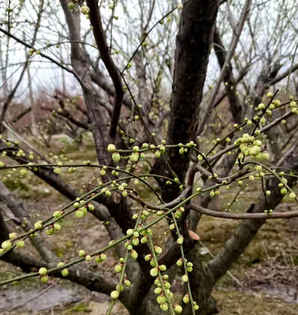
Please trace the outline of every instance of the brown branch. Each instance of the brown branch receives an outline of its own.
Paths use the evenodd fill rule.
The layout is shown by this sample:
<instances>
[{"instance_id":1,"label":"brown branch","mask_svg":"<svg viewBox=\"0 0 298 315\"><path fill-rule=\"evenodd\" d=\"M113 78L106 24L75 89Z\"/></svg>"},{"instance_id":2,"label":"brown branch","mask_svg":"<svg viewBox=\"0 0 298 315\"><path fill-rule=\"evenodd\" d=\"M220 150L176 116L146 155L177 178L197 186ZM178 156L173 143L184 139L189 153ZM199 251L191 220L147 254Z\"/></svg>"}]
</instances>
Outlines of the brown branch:
<instances>
[{"instance_id":1,"label":"brown branch","mask_svg":"<svg viewBox=\"0 0 298 315\"><path fill-rule=\"evenodd\" d=\"M175 65L171 106L171 111L167 136L167 144L186 143L195 137L195 133L200 109L200 105L203 95L203 86L205 82L209 54L213 38L214 24L217 16L218 4L213 1L188 1L183 5L178 34L176 40ZM165 161L159 160L154 165L152 172L171 176L170 173L175 173L179 180L183 183L189 163L188 155L180 155L176 149L169 149L168 156L168 163L173 171L171 172ZM162 187L164 200L168 202L176 198L180 193L177 185L171 185L174 187ZM204 34L204 36L199 36L199 34Z\"/></svg>"},{"instance_id":2,"label":"brown branch","mask_svg":"<svg viewBox=\"0 0 298 315\"><path fill-rule=\"evenodd\" d=\"M191 190L191 188L189 185L187 188L183 190L179 196L170 202L165 204L156 206L148 203L143 200L140 198L134 195L130 195L131 198L136 201L150 209L157 210L162 210L166 211L170 208L175 206L184 199L185 199Z\"/></svg>"},{"instance_id":3,"label":"brown branch","mask_svg":"<svg viewBox=\"0 0 298 315\"><path fill-rule=\"evenodd\" d=\"M32 107L29 107L23 111L12 119L11 122L14 123L15 123L21 119L26 115L32 110Z\"/></svg>"},{"instance_id":4,"label":"brown branch","mask_svg":"<svg viewBox=\"0 0 298 315\"><path fill-rule=\"evenodd\" d=\"M3 210L1 206L0 211L0 242L2 242L8 239L9 237L9 232L6 222L4 221L3 214L4 211Z\"/></svg>"},{"instance_id":5,"label":"brown branch","mask_svg":"<svg viewBox=\"0 0 298 315\"><path fill-rule=\"evenodd\" d=\"M47 55L42 52L40 52L39 55L40 56L48 60L64 70L74 75L77 80L83 85L78 75L73 71L69 68L65 66L61 63L51 57ZM34 50L32 51L37 51L38 49L22 40L14 35L8 32L4 29L1 26L0 28L0 32L1 32L7 36L8 36L13 39L17 42L21 44L25 47Z\"/></svg>"},{"instance_id":6,"label":"brown branch","mask_svg":"<svg viewBox=\"0 0 298 315\"><path fill-rule=\"evenodd\" d=\"M235 213L220 211L208 209L201 206L199 206L192 204L191 203L190 208L193 210L201 214L207 215L213 217L228 219L238 220L251 219L257 219L255 220L263 219L267 220L268 219L290 219L288 218L298 217L298 211L275 212L270 213L266 214L267 213Z\"/></svg>"},{"instance_id":7,"label":"brown branch","mask_svg":"<svg viewBox=\"0 0 298 315\"><path fill-rule=\"evenodd\" d=\"M225 83L225 92L228 98L231 112L236 123L240 123L242 116L242 107L239 98L236 93L235 84L235 80L233 75L232 66L230 61L226 64L226 59L227 61L228 54L221 39L220 34L217 27L214 34L214 50L219 64L222 70L223 70L226 65L225 71L223 73L223 79Z\"/></svg>"},{"instance_id":8,"label":"brown branch","mask_svg":"<svg viewBox=\"0 0 298 315\"><path fill-rule=\"evenodd\" d=\"M233 56L241 35L245 22L250 10L252 0L246 0L242 10L239 22L235 31L233 34L232 42L227 55L224 63L222 67L220 75L217 81L216 85L213 90L210 98L203 113L202 113L197 133L201 134L213 108L213 104L215 100L217 94L222 81L225 77L228 65L229 65Z\"/></svg>"},{"instance_id":9,"label":"brown branch","mask_svg":"<svg viewBox=\"0 0 298 315\"><path fill-rule=\"evenodd\" d=\"M290 111L287 112L283 115L277 118L262 128L260 129L261 133L263 133L269 130L273 127L275 126L283 120L287 119L288 118L293 115L294 115L294 113Z\"/></svg>"},{"instance_id":10,"label":"brown branch","mask_svg":"<svg viewBox=\"0 0 298 315\"><path fill-rule=\"evenodd\" d=\"M4 202L14 215L20 221L20 225L24 231L28 231L34 227L30 221L30 218L27 211L24 206L24 204L16 199L14 195L10 192L2 182L0 182L0 200ZM36 249L44 261L48 262L56 262L57 258L49 249L47 244L45 240L44 240L39 236L34 237L30 239L31 243Z\"/></svg>"},{"instance_id":11,"label":"brown branch","mask_svg":"<svg viewBox=\"0 0 298 315\"><path fill-rule=\"evenodd\" d=\"M119 120L121 108L122 103L124 94L120 73L113 60L110 54L103 28L101 19L100 10L98 6L98 2L95 0L87 0L86 2L90 10L89 15L91 24L93 28L93 32L95 40L103 61L106 67L113 82L115 90L116 96L114 100L114 107L111 124L110 131L110 136L115 138L117 125Z\"/></svg>"},{"instance_id":12,"label":"brown branch","mask_svg":"<svg viewBox=\"0 0 298 315\"><path fill-rule=\"evenodd\" d=\"M21 83L28 67L30 64L30 56L28 55L24 64L22 70L16 83L14 87L10 93L9 94L4 104L3 103L0 119L0 129L2 132L5 128L1 125L5 120L8 109L17 91L17 90ZM36 41L38 32L40 28L40 25L42 14L44 10L44 0L41 0L39 6L39 10L37 16L37 20L36 22L32 40L30 46L34 46ZM10 37L14 37L10 34L10 31L5 31L6 35ZM1 27L0 31L2 31Z\"/></svg>"},{"instance_id":13,"label":"brown branch","mask_svg":"<svg viewBox=\"0 0 298 315\"><path fill-rule=\"evenodd\" d=\"M238 227L230 239L226 241L223 249L210 261L208 265L213 275L214 283L229 269L233 262L235 262L255 236L258 231L266 221L266 218L261 218L259 219L248 219L243 221ZM266 190L271 190L271 195L265 198L264 194L260 194L258 203L256 205L253 210L253 214L257 214L257 212L262 212L266 209L275 209L284 196L280 192L280 188L278 187L279 181L277 178L271 178L266 185ZM289 154L281 167L294 171L298 171L298 153L296 149ZM288 183L289 187L293 187L297 180L295 177L288 177Z\"/></svg>"},{"instance_id":14,"label":"brown branch","mask_svg":"<svg viewBox=\"0 0 298 315\"><path fill-rule=\"evenodd\" d=\"M16 252L10 252L6 254L2 256L1 255L1 260L11 264L20 268L24 272L31 272L33 268L38 268L45 265L44 264L43 262L32 257L26 254L24 254Z\"/></svg>"},{"instance_id":15,"label":"brown branch","mask_svg":"<svg viewBox=\"0 0 298 315\"><path fill-rule=\"evenodd\" d=\"M109 277L106 273L102 272L93 272L87 269L77 265L69 268L69 274L67 279L78 284L82 285L90 290L103 293L108 295L116 286L117 282L113 279ZM1 257L1 261L2 260L15 266L20 267L23 271L27 273L44 266L49 267L43 263L43 262L24 254L16 252L11 252ZM128 296L128 292L126 291L121 294L120 300L127 306ZM52 276L65 279L62 275L60 271L49 274ZM29 274L22 278L29 278L33 275Z\"/></svg>"},{"instance_id":16,"label":"brown branch","mask_svg":"<svg viewBox=\"0 0 298 315\"><path fill-rule=\"evenodd\" d=\"M297 64L293 66L288 69L284 72L267 83L268 86L271 86L279 82L285 78L292 73L298 70L298 64Z\"/></svg>"},{"instance_id":17,"label":"brown branch","mask_svg":"<svg viewBox=\"0 0 298 315\"><path fill-rule=\"evenodd\" d=\"M248 72L251 65L247 65L247 66L240 70L240 71L237 78L235 80L234 85L235 90L236 88L236 87L242 80L246 75ZM213 105L214 108L218 106L223 99L227 96L226 90L223 90L219 96L218 96Z\"/></svg>"},{"instance_id":18,"label":"brown branch","mask_svg":"<svg viewBox=\"0 0 298 315\"><path fill-rule=\"evenodd\" d=\"M91 212L98 220L110 223L104 225L112 239L117 239L122 238L123 234L121 226L125 232L130 225L130 217L123 221L123 215L124 207L122 202L115 204L112 200L101 198L97 198L91 202L95 207L94 211ZM37 176L66 197L73 201L81 195L72 188L69 184L65 183L61 177L57 174L55 174L51 168L45 166L45 167L32 168L31 171ZM5 150L8 157L23 165L28 165L31 161L26 158L28 152L24 149L26 156L19 157L15 154L19 149L19 147L12 147L8 148L3 140L0 140L0 149ZM128 267L127 271L128 275L131 279L135 278L138 269L135 262L131 262ZM126 250L123 244L119 244L116 248L120 257L125 257ZM112 217L108 209L113 209L113 215Z\"/></svg>"},{"instance_id":19,"label":"brown branch","mask_svg":"<svg viewBox=\"0 0 298 315\"><path fill-rule=\"evenodd\" d=\"M89 127L87 123L80 120L77 120L65 107L65 105L63 99L62 99L57 96L54 97L58 100L59 105L61 108L61 112L58 111L57 114L60 115L65 118L70 122L76 126L81 128L85 130L89 130Z\"/></svg>"}]
</instances>

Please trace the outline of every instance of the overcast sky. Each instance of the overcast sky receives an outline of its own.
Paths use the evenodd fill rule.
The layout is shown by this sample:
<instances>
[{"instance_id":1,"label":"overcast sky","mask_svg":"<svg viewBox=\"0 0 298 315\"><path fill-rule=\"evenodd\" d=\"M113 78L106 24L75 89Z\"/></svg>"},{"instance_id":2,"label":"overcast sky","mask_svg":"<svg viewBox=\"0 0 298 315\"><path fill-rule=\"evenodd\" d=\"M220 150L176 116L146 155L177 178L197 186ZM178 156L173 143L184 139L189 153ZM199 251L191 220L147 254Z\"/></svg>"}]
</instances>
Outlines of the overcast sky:
<instances>
[{"instance_id":1,"label":"overcast sky","mask_svg":"<svg viewBox=\"0 0 298 315\"><path fill-rule=\"evenodd\" d=\"M251 25L256 33L256 44L259 54L259 59L269 56L269 51L265 44L271 36L270 43L278 55L284 57L283 62L285 68L295 60L288 55L298 50L298 21L297 10L289 13L285 18L280 11L278 5L281 0L262 2L262 6L254 7ZM147 13L150 1L133 0L129 1L118 1L115 13L113 32L114 38L113 46L116 50L120 44L126 55L113 56L117 63L124 65L124 59L129 57L139 42L140 18L140 8L138 4L141 3ZM69 45L62 39L64 43L59 47L55 45L61 40L58 33L65 37L67 30L63 13L58 0L45 0L45 8L40 29L35 47L39 49L56 60L63 58L65 63L69 63ZM34 23L37 19L37 11L39 0L26 1L21 9L19 0L11 0L12 13L6 12L8 0L0 0L0 18L1 23L9 18L14 21L12 33L22 39L25 38L26 42L31 42L34 29ZM56 88L62 88L62 74L60 69L36 54L31 60L30 72L34 89L51 93ZM1 71L4 71L5 62L8 61L7 75L9 88L13 86L19 75L26 57L24 47L15 43L11 38L8 42L6 37L1 34L0 40L1 48ZM150 26L154 24L169 8L165 0L156 1L156 5ZM238 47L239 54L252 44L249 34L249 28L247 24ZM211 56L207 84L212 84L219 70L215 58ZM65 83L68 90L75 91L78 85L70 74L65 73ZM27 73L18 91L18 97L26 99L28 88ZM103 1L105 5L102 10L105 21L109 20L112 11L107 1ZM282 31L284 35L280 37L281 30L275 29L276 21L282 17L287 28ZM173 27L170 48L173 56L177 23L172 23ZM91 48L94 43L91 36L85 37L89 43L88 50L91 56L95 56L96 50ZM157 29L149 36L153 42L158 39L158 30L162 31L163 26L159 25ZM88 20L82 16L82 33L90 29ZM244 1L240 1L239 8L232 11L235 24ZM229 47L232 31L226 31L224 34L225 44ZM218 19L225 19L225 24L228 25L227 18L228 12L224 7ZM297 0L287 0L288 4L293 6ZM222 22L218 24L223 29L227 28ZM44 49L48 43L52 44L50 48ZM0 87L3 87L3 82L1 77ZM6 55L7 47L9 48L8 55ZM256 61L256 71L259 65ZM273 46L276 40L277 47ZM127 15L123 11L127 9ZM280 36L279 42L276 37ZM2 24L1 27L8 27ZM167 86L170 88L170 81Z\"/></svg>"}]
</instances>

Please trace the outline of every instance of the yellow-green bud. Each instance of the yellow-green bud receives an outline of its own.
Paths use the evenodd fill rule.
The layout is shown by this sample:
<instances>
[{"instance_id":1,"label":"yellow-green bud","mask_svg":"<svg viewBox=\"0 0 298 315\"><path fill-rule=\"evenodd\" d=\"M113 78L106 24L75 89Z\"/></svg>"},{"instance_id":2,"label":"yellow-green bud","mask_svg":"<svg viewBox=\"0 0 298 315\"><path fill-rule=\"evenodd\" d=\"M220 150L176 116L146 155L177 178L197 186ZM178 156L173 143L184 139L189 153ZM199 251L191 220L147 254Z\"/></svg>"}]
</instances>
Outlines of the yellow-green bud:
<instances>
[{"instance_id":1,"label":"yellow-green bud","mask_svg":"<svg viewBox=\"0 0 298 315\"><path fill-rule=\"evenodd\" d=\"M118 299L119 295L119 292L115 290L111 292L110 295L112 299Z\"/></svg>"},{"instance_id":2,"label":"yellow-green bud","mask_svg":"<svg viewBox=\"0 0 298 315\"><path fill-rule=\"evenodd\" d=\"M177 304L178 305L175 305L174 309L175 313L179 313L178 314L182 313L183 309L182 306Z\"/></svg>"},{"instance_id":3,"label":"yellow-green bud","mask_svg":"<svg viewBox=\"0 0 298 315\"><path fill-rule=\"evenodd\" d=\"M46 274L48 273L47 268L43 267L42 267L39 269L39 274L42 276L48 275Z\"/></svg>"},{"instance_id":4,"label":"yellow-green bud","mask_svg":"<svg viewBox=\"0 0 298 315\"><path fill-rule=\"evenodd\" d=\"M1 245L2 249L7 250L11 249L12 245L11 241L9 240L7 240L3 242L2 243Z\"/></svg>"},{"instance_id":5,"label":"yellow-green bud","mask_svg":"<svg viewBox=\"0 0 298 315\"><path fill-rule=\"evenodd\" d=\"M34 228L37 229L42 229L43 225L42 221L40 220L36 222L35 221Z\"/></svg>"},{"instance_id":6,"label":"yellow-green bud","mask_svg":"<svg viewBox=\"0 0 298 315\"><path fill-rule=\"evenodd\" d=\"M118 163L121 159L121 157L119 153L117 152L116 152L112 154L112 160L116 163Z\"/></svg>"},{"instance_id":7,"label":"yellow-green bud","mask_svg":"<svg viewBox=\"0 0 298 315\"><path fill-rule=\"evenodd\" d=\"M154 267L156 268L152 268L150 271L150 274L152 277L156 277L158 274L158 268Z\"/></svg>"},{"instance_id":8,"label":"yellow-green bud","mask_svg":"<svg viewBox=\"0 0 298 315\"><path fill-rule=\"evenodd\" d=\"M116 146L113 144L109 144L107 147L107 151L110 152L115 152L116 150Z\"/></svg>"},{"instance_id":9,"label":"yellow-green bud","mask_svg":"<svg viewBox=\"0 0 298 315\"><path fill-rule=\"evenodd\" d=\"M65 268L61 271L61 274L63 277L67 277L69 274L69 270L66 268Z\"/></svg>"}]
</instances>

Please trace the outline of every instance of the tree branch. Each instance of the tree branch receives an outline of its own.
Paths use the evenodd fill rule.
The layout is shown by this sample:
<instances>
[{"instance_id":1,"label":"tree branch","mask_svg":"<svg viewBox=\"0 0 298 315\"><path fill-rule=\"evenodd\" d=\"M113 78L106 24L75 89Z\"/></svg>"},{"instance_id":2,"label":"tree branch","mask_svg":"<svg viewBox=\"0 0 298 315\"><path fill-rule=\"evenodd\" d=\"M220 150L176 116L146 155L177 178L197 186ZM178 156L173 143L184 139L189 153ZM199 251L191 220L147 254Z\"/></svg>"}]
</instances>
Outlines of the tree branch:
<instances>
[{"instance_id":1,"label":"tree branch","mask_svg":"<svg viewBox=\"0 0 298 315\"><path fill-rule=\"evenodd\" d=\"M266 221L263 217L262 219L246 220L240 224L230 239L225 244L223 249L210 261L208 265L213 275L215 281L225 274L232 264L234 262L235 262L255 236L258 231ZM271 191L271 195L265 199L263 194L260 195L258 203L256 204L253 212L262 212L266 209L274 209L279 204L283 197L278 186L279 180L274 177L274 178L268 181L266 189ZM298 171L298 153L297 149L289 154L281 167L294 171ZM291 176L288 180L288 184L291 188L296 182L296 178Z\"/></svg>"},{"instance_id":2,"label":"tree branch","mask_svg":"<svg viewBox=\"0 0 298 315\"><path fill-rule=\"evenodd\" d=\"M28 55L21 72L19 77L14 87L10 93L9 94L2 108L0 119L0 130L4 131L3 130L2 122L3 123L4 122L8 108L12 101L17 91L17 90L21 83L28 67L30 64L30 56ZM41 0L39 6L39 10L37 16L37 20L36 22L32 40L30 46L34 46L36 41L37 36L40 26L42 15L44 8L44 0Z\"/></svg>"},{"instance_id":3,"label":"tree branch","mask_svg":"<svg viewBox=\"0 0 298 315\"><path fill-rule=\"evenodd\" d=\"M223 79L226 84L224 88L225 89L225 93L228 97L230 109L235 122L240 124L242 116L242 107L239 99L236 93L236 84L233 74L231 62L231 57L227 64L226 61L228 57L228 53L226 51L222 41L220 35L218 28L216 28L214 35L214 48L216 55L217 59L221 69L223 70L226 65L225 71L223 71Z\"/></svg>"},{"instance_id":4,"label":"tree branch","mask_svg":"<svg viewBox=\"0 0 298 315\"><path fill-rule=\"evenodd\" d=\"M29 215L22 202L16 200L15 196L10 192L2 182L0 182L0 200L4 202L14 215L20 221L20 225L24 231L28 231L33 228L33 225L31 224ZM48 263L53 263L57 261L57 257L49 250L47 242L39 236L34 237L30 239L31 243L36 249L44 261Z\"/></svg>"},{"instance_id":5,"label":"tree branch","mask_svg":"<svg viewBox=\"0 0 298 315\"><path fill-rule=\"evenodd\" d=\"M110 136L115 138L117 125L119 120L120 114L124 93L122 85L122 81L120 73L111 57L107 44L105 35L103 30L100 12L98 5L98 1L94 0L87 0L86 2L90 10L89 15L91 24L93 28L93 32L95 40L103 61L106 67L113 82L115 90L116 96L114 102L114 107L111 124L110 131Z\"/></svg>"},{"instance_id":6,"label":"tree branch","mask_svg":"<svg viewBox=\"0 0 298 315\"><path fill-rule=\"evenodd\" d=\"M214 88L211 96L206 106L206 108L202 114L202 118L200 120L199 127L197 133L201 134L205 126L205 124L212 110L213 104L215 100L217 94L222 81L226 75L227 68L230 63L233 56L241 35L243 28L251 7L252 0L246 0L241 13L240 19L232 39L232 41L227 55L224 63L222 67L220 75Z\"/></svg>"}]
</instances>

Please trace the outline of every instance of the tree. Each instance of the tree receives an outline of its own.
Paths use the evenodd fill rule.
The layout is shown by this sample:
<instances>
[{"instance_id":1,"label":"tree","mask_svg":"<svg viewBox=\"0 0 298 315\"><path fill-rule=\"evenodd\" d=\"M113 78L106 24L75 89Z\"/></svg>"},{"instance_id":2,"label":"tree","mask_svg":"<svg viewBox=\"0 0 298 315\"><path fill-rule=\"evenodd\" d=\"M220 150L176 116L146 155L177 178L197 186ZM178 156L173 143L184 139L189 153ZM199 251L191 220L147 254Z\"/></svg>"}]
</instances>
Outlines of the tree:
<instances>
[{"instance_id":1,"label":"tree","mask_svg":"<svg viewBox=\"0 0 298 315\"><path fill-rule=\"evenodd\" d=\"M39 272L31 272L28 276L39 276L42 281L47 281L48 274L57 277L63 276L92 290L109 294L113 300L119 299L131 314L157 314L162 310L170 313L197 314L213 314L216 309L211 293L216 283L240 256L267 219L298 217L297 211L281 212L273 211L285 196L293 200L297 200L294 190L298 165L295 128L289 131L286 124L297 125L297 104L294 98L283 102L277 100L277 92L264 93L272 86L298 69L294 62L280 74L280 58L269 54L271 47L269 42L267 65L257 79L250 99L252 84L244 79L257 53L257 44L247 51L237 48L243 35L250 34L252 42L256 42L256 35L249 22L255 18L255 10L264 4L254 4L249 0L242 5L240 17L234 18L233 1L191 0L183 1L183 6L171 7L149 28L155 15L156 1L148 2L148 7L139 1L142 17L138 45L123 70L128 70L134 62L135 70L129 73L134 80L132 89L129 80L120 69L114 44L117 39L114 23L119 2L115 1L110 7L111 19L103 19L104 2L60 0L68 30L64 35L70 46L70 64L56 60L35 47L35 41L25 41L12 33L9 28L0 27L1 33L31 50L31 55L37 54L72 74L81 88L89 121L87 127L93 134L98 164L84 166L100 168L102 184L80 196L59 174L60 168L72 165L54 165L37 153L33 155L25 146L4 138L1 139L1 150L8 157L18 163L21 171L28 169L72 201L46 221L31 223L24 205L1 183L0 198L13 213L15 223L23 226L24 234L17 235L10 231L3 219L2 210L0 219L1 259L20 267L26 272L38 267ZM50 251L47 242L39 233L45 229L50 234L61 228L59 221L73 213L78 217L90 215L103 222L113 243L92 253L84 253L70 261L62 262ZM243 220L214 258L206 259L196 233L202 215ZM248 204L242 213L233 213L225 209L209 209L210 202L231 185L241 186L251 181L258 185L260 192L255 204ZM161 44L160 32L150 38L150 33L178 11L179 22L173 63L166 52L152 60L155 50L155 41ZM116 247L120 262L115 268L121 279L113 279L100 272L93 272L78 263L94 259L100 264L105 258L105 250ZM212 138L209 128L219 103L218 96L221 100L227 96L231 115L230 124L211 145L201 140ZM204 89L212 47L220 67L220 73L213 89L209 93ZM162 220L166 221L171 234L162 247L154 243L150 228ZM161 78L174 64L169 106L160 102ZM28 236L40 255L40 259L27 257L17 250ZM182 301L175 301L169 285L177 276L184 285ZM148 202L139 195L136 187L141 181L156 198L156 202ZM232 32L222 29L217 19L224 15L226 5ZM148 173L139 174L137 166L143 160L152 161L154 156L153 164ZM152 66L153 75L147 79L147 66L151 61L159 65L166 61L169 69ZM91 27L83 37L81 20L84 15L88 17ZM231 37L230 48L224 48L223 32ZM294 8L290 11L286 1L281 1L285 12L297 13ZM129 17L129 6L121 2L123 13ZM159 189L152 187L151 177L158 181ZM6 165L2 162L2 169L17 168L17 165ZM87 44L90 39L96 43L89 51ZM120 118L128 111L128 124ZM166 129L166 140L161 140L162 128ZM283 139L275 142L276 129ZM27 276L1 282L3 284L22 279ZM151 90L145 87L150 79L152 84ZM161 120L153 119L154 110ZM285 32L290 32L285 21ZM201 183L195 181L199 174ZM169 40L164 48L171 46ZM223 81L225 87L220 91ZM164 116L168 123L164 125ZM167 26L168 33L172 30Z\"/></svg>"}]
</instances>

